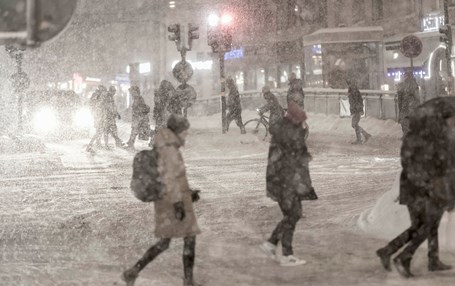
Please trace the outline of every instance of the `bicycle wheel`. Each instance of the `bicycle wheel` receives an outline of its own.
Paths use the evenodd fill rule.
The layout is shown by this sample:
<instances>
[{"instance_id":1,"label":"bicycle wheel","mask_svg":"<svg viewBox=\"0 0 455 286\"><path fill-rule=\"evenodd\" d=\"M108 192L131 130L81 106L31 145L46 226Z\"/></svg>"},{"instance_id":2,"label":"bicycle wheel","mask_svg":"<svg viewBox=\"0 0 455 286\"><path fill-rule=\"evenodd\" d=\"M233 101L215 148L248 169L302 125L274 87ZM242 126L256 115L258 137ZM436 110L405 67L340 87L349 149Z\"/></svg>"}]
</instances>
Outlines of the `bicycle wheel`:
<instances>
[{"instance_id":1,"label":"bicycle wheel","mask_svg":"<svg viewBox=\"0 0 455 286\"><path fill-rule=\"evenodd\" d=\"M245 130L247 134L251 134L256 136L261 140L265 140L268 134L268 129L260 119L252 119L247 121L244 125Z\"/></svg>"},{"instance_id":2,"label":"bicycle wheel","mask_svg":"<svg viewBox=\"0 0 455 286\"><path fill-rule=\"evenodd\" d=\"M303 124L303 127L306 131L304 139L306 142L309 136L309 130L310 132L309 127L309 126L305 121Z\"/></svg>"}]
</instances>

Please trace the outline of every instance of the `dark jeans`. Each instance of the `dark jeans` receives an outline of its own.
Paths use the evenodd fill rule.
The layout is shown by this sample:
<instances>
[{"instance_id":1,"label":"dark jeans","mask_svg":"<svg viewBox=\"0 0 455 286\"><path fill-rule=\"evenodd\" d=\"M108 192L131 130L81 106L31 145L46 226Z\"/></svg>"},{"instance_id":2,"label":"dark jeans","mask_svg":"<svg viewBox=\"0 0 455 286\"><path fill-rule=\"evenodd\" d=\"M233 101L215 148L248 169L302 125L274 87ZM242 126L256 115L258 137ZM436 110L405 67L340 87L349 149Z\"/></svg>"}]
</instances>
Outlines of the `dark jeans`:
<instances>
[{"instance_id":1,"label":"dark jeans","mask_svg":"<svg viewBox=\"0 0 455 286\"><path fill-rule=\"evenodd\" d=\"M229 111L227 115L226 125L226 130L229 130L229 127L232 121L235 120L236 124L241 130L243 133L244 128L243 121L242 122L241 112L231 112Z\"/></svg>"},{"instance_id":2,"label":"dark jeans","mask_svg":"<svg viewBox=\"0 0 455 286\"><path fill-rule=\"evenodd\" d=\"M362 134L365 138L368 134L359 124L361 116L361 113L357 112L357 113L352 114L352 127L354 128L356 135L357 141L361 141L362 137Z\"/></svg>"},{"instance_id":3,"label":"dark jeans","mask_svg":"<svg viewBox=\"0 0 455 286\"><path fill-rule=\"evenodd\" d=\"M444 209L432 202L422 200L408 206L411 222L411 226L406 230L390 242L385 248L390 255L398 251L402 247L407 244L407 245L401 254L403 258L411 258L419 246L428 238L428 256L430 260L434 259L438 259L439 255L438 238L438 228L443 215Z\"/></svg>"},{"instance_id":4,"label":"dark jeans","mask_svg":"<svg viewBox=\"0 0 455 286\"><path fill-rule=\"evenodd\" d=\"M195 258L195 253L196 239L195 235L190 237L185 237L184 240L183 261L184 269L184 275L186 280L191 281L193 280L193 270ZM159 241L149 249L147 251L139 261L134 265L140 271L144 268L160 254L169 248L171 240L170 238L164 238Z\"/></svg>"},{"instance_id":5,"label":"dark jeans","mask_svg":"<svg viewBox=\"0 0 455 286\"><path fill-rule=\"evenodd\" d=\"M281 221L276 227L268 241L276 246L280 240L282 245L282 250L283 256L293 255L292 243L294 231L297 223L302 215L302 205L300 200L296 196L291 202L281 201L278 202L284 217Z\"/></svg>"}]
</instances>

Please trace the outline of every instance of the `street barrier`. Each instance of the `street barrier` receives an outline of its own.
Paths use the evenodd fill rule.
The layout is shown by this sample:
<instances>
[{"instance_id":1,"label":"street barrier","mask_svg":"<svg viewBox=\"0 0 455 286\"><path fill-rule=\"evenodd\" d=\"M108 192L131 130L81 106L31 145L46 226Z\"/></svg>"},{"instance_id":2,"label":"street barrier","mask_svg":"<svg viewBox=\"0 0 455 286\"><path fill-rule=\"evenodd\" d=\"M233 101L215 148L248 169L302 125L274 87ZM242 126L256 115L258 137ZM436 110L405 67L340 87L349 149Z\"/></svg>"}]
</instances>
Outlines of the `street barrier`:
<instances>
[{"instance_id":1,"label":"street barrier","mask_svg":"<svg viewBox=\"0 0 455 286\"><path fill-rule=\"evenodd\" d=\"M341 117L350 116L347 89L311 88L304 88L305 98L305 110L312 113L333 114ZM365 116L383 119L387 119L398 120L398 115L397 96L395 91L365 90L360 90L361 94L364 99L365 111ZM190 115L210 115L221 112L220 101L219 97L214 96L206 98L198 98L193 106L188 111ZM262 106L266 103L260 91L245 91L240 93L241 97L242 108L246 110L254 110ZM283 107L287 107L286 99L287 89L276 89L272 91L277 97Z\"/></svg>"}]
</instances>

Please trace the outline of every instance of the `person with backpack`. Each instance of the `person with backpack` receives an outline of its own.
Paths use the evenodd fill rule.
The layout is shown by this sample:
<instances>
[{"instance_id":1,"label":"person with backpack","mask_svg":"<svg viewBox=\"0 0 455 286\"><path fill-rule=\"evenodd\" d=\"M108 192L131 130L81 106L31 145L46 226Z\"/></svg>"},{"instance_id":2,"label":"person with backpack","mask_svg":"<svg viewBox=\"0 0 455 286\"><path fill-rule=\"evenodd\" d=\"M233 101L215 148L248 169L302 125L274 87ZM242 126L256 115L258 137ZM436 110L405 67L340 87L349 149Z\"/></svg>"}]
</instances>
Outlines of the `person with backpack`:
<instances>
[{"instance_id":1,"label":"person with backpack","mask_svg":"<svg viewBox=\"0 0 455 286\"><path fill-rule=\"evenodd\" d=\"M183 238L184 242L183 258L184 274L184 286L195 286L193 275L193 270L195 258L195 253L196 235L200 233L192 203L199 200L199 191L194 191L190 189L186 175L184 162L181 154L179 148L184 146L189 127L189 123L187 119L183 117L175 115L171 115L167 122L167 127L160 130L156 135L153 146L157 155L157 166L159 173L159 178L163 186L164 190L160 198L154 200L155 212L155 234L159 241L154 245L138 260L134 266L122 273L122 279L127 282L127 286L133 286L136 279L141 271L160 254L168 248L172 238ZM134 168L133 171L133 178L142 176L134 176Z\"/></svg>"}]
</instances>

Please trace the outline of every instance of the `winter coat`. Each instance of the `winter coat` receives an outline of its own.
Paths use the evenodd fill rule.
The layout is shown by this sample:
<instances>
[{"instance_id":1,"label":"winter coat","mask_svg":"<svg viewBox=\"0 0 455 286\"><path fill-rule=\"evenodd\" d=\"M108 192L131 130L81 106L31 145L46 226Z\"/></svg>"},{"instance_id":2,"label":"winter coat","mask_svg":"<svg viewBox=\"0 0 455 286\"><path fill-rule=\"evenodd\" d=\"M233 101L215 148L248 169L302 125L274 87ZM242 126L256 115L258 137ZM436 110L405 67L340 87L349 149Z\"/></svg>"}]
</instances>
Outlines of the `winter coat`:
<instances>
[{"instance_id":1,"label":"winter coat","mask_svg":"<svg viewBox=\"0 0 455 286\"><path fill-rule=\"evenodd\" d=\"M170 98L174 95L175 91L171 85L169 89L163 88L158 89L155 93L154 100L153 118L155 119L156 127L158 129L164 126L165 126L166 120L166 110L168 106Z\"/></svg>"},{"instance_id":2,"label":"winter coat","mask_svg":"<svg viewBox=\"0 0 455 286\"><path fill-rule=\"evenodd\" d=\"M298 79L293 79L289 84L289 88L287 94L287 102L292 101L296 102L301 108L304 108L304 97L303 84L302 80Z\"/></svg>"},{"instance_id":3,"label":"winter coat","mask_svg":"<svg viewBox=\"0 0 455 286\"><path fill-rule=\"evenodd\" d=\"M89 101L89 106L91 111L93 115L95 128L98 129L104 128L106 120L106 114L104 106L104 94L101 92L97 90L92 95Z\"/></svg>"},{"instance_id":4,"label":"winter coat","mask_svg":"<svg viewBox=\"0 0 455 286\"><path fill-rule=\"evenodd\" d=\"M286 118L283 118L269 128L272 137L269 149L268 162L266 174L266 182L267 196L273 200L284 203L291 203L296 197L302 199L310 190L312 186L309 170L309 163L311 156L308 151L305 142L305 131L301 124L295 125Z\"/></svg>"},{"instance_id":5,"label":"winter coat","mask_svg":"<svg viewBox=\"0 0 455 286\"><path fill-rule=\"evenodd\" d=\"M414 78L408 78L398 85L397 92L398 101L399 117L400 121L406 117L420 104L419 93L419 88L417 83Z\"/></svg>"},{"instance_id":6,"label":"winter coat","mask_svg":"<svg viewBox=\"0 0 455 286\"><path fill-rule=\"evenodd\" d=\"M132 126L137 128L149 122L148 115L150 111L150 107L146 104L142 96L138 95L133 96L132 113Z\"/></svg>"},{"instance_id":7,"label":"winter coat","mask_svg":"<svg viewBox=\"0 0 455 286\"><path fill-rule=\"evenodd\" d=\"M184 162L179 149L182 145L181 139L168 128L164 128L159 131L155 138L154 145L158 153L158 170L162 181L166 190L163 199L159 200L154 203L155 209L155 235L160 238L166 238L185 237L197 235L200 231L194 212L190 188L187 180ZM181 221L175 217L174 204L178 202L183 202L186 217Z\"/></svg>"},{"instance_id":8,"label":"winter coat","mask_svg":"<svg viewBox=\"0 0 455 286\"><path fill-rule=\"evenodd\" d=\"M439 98L430 101L417 108L410 118L410 131L404 136L401 152L401 157L402 171L400 179L400 194L399 198L400 204L409 205L421 200L431 200L442 207L445 207L455 202L455 143L453 139L449 139L448 134L448 127L442 114L450 108L455 116L455 98Z\"/></svg>"},{"instance_id":9,"label":"winter coat","mask_svg":"<svg viewBox=\"0 0 455 286\"><path fill-rule=\"evenodd\" d=\"M230 87L228 96L227 101L227 108L231 114L241 114L242 110L240 96L240 94L238 90L235 86L231 87Z\"/></svg>"},{"instance_id":10,"label":"winter coat","mask_svg":"<svg viewBox=\"0 0 455 286\"><path fill-rule=\"evenodd\" d=\"M357 113L364 114L363 107L364 109L363 99L359 90L357 87L349 87L348 90L348 98L350 106L350 111L352 116L353 115Z\"/></svg>"},{"instance_id":11,"label":"winter coat","mask_svg":"<svg viewBox=\"0 0 455 286\"><path fill-rule=\"evenodd\" d=\"M116 119L119 115L114 99L113 94L108 94L104 101L105 114L106 126L107 128L111 128L116 123Z\"/></svg>"}]
</instances>

